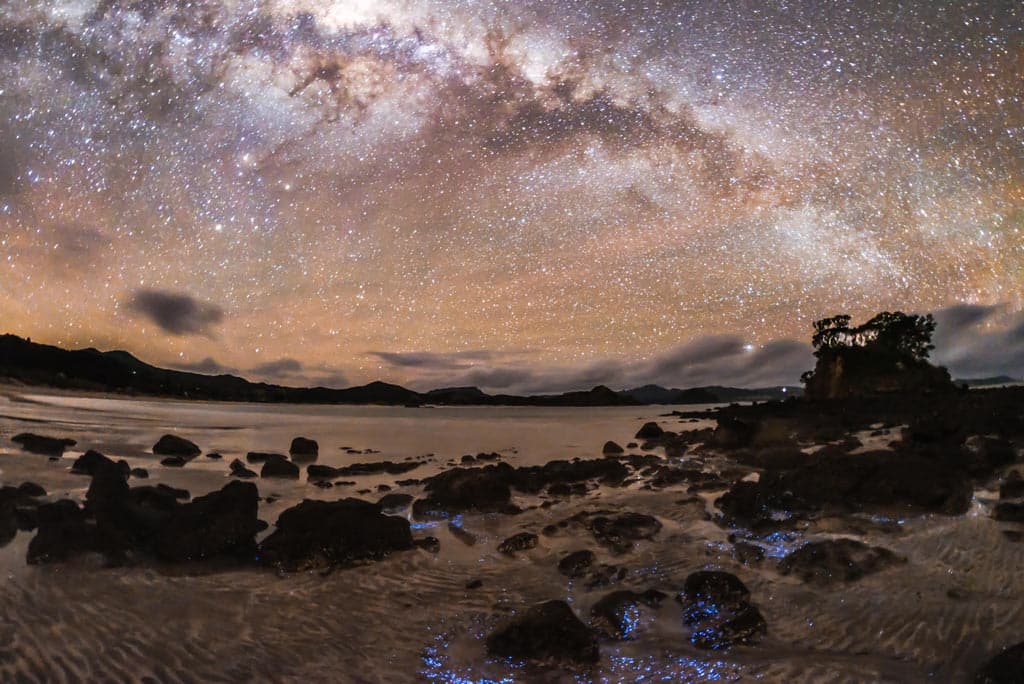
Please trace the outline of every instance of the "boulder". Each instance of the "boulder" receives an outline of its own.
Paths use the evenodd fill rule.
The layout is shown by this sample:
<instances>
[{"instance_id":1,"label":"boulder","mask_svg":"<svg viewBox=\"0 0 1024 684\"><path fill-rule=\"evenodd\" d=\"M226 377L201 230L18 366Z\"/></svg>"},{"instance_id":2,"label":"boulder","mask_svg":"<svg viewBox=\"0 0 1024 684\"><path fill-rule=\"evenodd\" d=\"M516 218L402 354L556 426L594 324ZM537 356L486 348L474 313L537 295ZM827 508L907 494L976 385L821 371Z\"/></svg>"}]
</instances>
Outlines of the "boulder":
<instances>
[{"instance_id":1,"label":"boulder","mask_svg":"<svg viewBox=\"0 0 1024 684\"><path fill-rule=\"evenodd\" d=\"M178 468L182 467L187 463L186 459L180 456L170 456L161 460L161 465L167 467L173 467Z\"/></svg>"},{"instance_id":2,"label":"boulder","mask_svg":"<svg viewBox=\"0 0 1024 684\"><path fill-rule=\"evenodd\" d=\"M283 478L298 479L300 474L299 467L282 456L278 456L280 457L267 459L263 464L260 473L261 478Z\"/></svg>"},{"instance_id":3,"label":"boulder","mask_svg":"<svg viewBox=\"0 0 1024 684\"><path fill-rule=\"evenodd\" d=\"M809 460L807 464L787 470L763 472L758 482L740 481L715 502L729 523L753 526L772 523L772 511L783 511L789 514L816 512L826 508L837 511L885 511L899 506L914 512L929 512L957 515L963 514L968 509L973 493L973 484L964 472L922 457L884 451Z\"/></svg>"},{"instance_id":4,"label":"boulder","mask_svg":"<svg viewBox=\"0 0 1024 684\"><path fill-rule=\"evenodd\" d=\"M409 506L414 498L411 495L402 493L389 493L380 498L378 504L382 510L400 510Z\"/></svg>"},{"instance_id":5,"label":"boulder","mask_svg":"<svg viewBox=\"0 0 1024 684\"><path fill-rule=\"evenodd\" d=\"M93 475L101 464L115 462L97 451L89 450L73 462L71 469L71 473L78 474Z\"/></svg>"},{"instance_id":6,"label":"boulder","mask_svg":"<svg viewBox=\"0 0 1024 684\"><path fill-rule=\"evenodd\" d=\"M505 539L498 547L498 551L504 554L512 555L516 552L536 548L538 544L538 537L535 533L522 532Z\"/></svg>"},{"instance_id":7,"label":"boulder","mask_svg":"<svg viewBox=\"0 0 1024 684\"><path fill-rule=\"evenodd\" d=\"M587 574L588 571L595 561L595 554L589 550L581 550L570 553L560 560L558 564L558 569L560 573L570 578L580 578Z\"/></svg>"},{"instance_id":8,"label":"boulder","mask_svg":"<svg viewBox=\"0 0 1024 684\"><path fill-rule=\"evenodd\" d=\"M583 512L574 516L569 520L581 524L590 531L598 542L619 555L632 550L635 541L652 539L662 527L660 521L650 515L632 512L625 512L614 516L603 511L594 513Z\"/></svg>"},{"instance_id":9,"label":"boulder","mask_svg":"<svg viewBox=\"0 0 1024 684\"><path fill-rule=\"evenodd\" d=\"M591 608L591 624L599 633L610 638L619 640L628 639L634 636L640 624L641 612L640 605L656 609L667 595L659 591L651 589L641 593L625 590L614 591L604 596Z\"/></svg>"},{"instance_id":10,"label":"boulder","mask_svg":"<svg viewBox=\"0 0 1024 684\"><path fill-rule=\"evenodd\" d=\"M602 452L605 454L619 454L624 453L623 447L613 441L607 441L603 446Z\"/></svg>"},{"instance_id":11,"label":"boulder","mask_svg":"<svg viewBox=\"0 0 1024 684\"><path fill-rule=\"evenodd\" d=\"M149 477L148 471L143 468L137 467L131 469L129 473L130 477L140 479L145 479Z\"/></svg>"},{"instance_id":12,"label":"boulder","mask_svg":"<svg viewBox=\"0 0 1024 684\"><path fill-rule=\"evenodd\" d=\"M304 462L315 461L318 457L318 443L314 440L302 437L297 437L292 440L289 450L289 454L294 462Z\"/></svg>"},{"instance_id":13,"label":"boulder","mask_svg":"<svg viewBox=\"0 0 1024 684\"><path fill-rule=\"evenodd\" d=\"M22 450L43 455L61 457L66 448L76 445L76 441L72 439L62 438L56 438L29 433L20 433L11 438L12 442L19 444Z\"/></svg>"},{"instance_id":14,"label":"boulder","mask_svg":"<svg viewBox=\"0 0 1024 684\"><path fill-rule=\"evenodd\" d=\"M725 649L737 644L757 644L767 631L767 625L759 610L749 603L750 592L741 580L730 573L719 571L700 571L687 576L683 591L677 597L684 610L684 622L691 627L691 642L699 648L715 650Z\"/></svg>"},{"instance_id":15,"label":"boulder","mask_svg":"<svg viewBox=\"0 0 1024 684\"><path fill-rule=\"evenodd\" d=\"M657 422L652 421L644 424L635 435L635 439L644 439L642 440L656 439L660 437L664 434L664 431Z\"/></svg>"},{"instance_id":16,"label":"boulder","mask_svg":"<svg viewBox=\"0 0 1024 684\"><path fill-rule=\"evenodd\" d=\"M338 477L341 469L325 465L315 464L307 465L307 478L310 480L329 480Z\"/></svg>"},{"instance_id":17,"label":"boulder","mask_svg":"<svg viewBox=\"0 0 1024 684\"><path fill-rule=\"evenodd\" d=\"M95 525L90 522L85 513L74 501L63 499L53 503L41 505L37 511L38 531L28 545L27 560L28 564L41 564L62 562L79 553L94 550L96 546L96 534Z\"/></svg>"},{"instance_id":18,"label":"boulder","mask_svg":"<svg viewBox=\"0 0 1024 684\"><path fill-rule=\"evenodd\" d=\"M843 538L808 543L783 558L779 564L779 569L782 574L795 574L807 583L823 585L855 581L868 574L874 573L905 561L888 549L869 546L857 540Z\"/></svg>"},{"instance_id":19,"label":"boulder","mask_svg":"<svg viewBox=\"0 0 1024 684\"><path fill-rule=\"evenodd\" d=\"M236 458L229 465L231 476L241 478L253 478L257 476L257 473L247 468L245 464L241 460Z\"/></svg>"},{"instance_id":20,"label":"boulder","mask_svg":"<svg viewBox=\"0 0 1024 684\"><path fill-rule=\"evenodd\" d=\"M170 434L164 434L153 447L152 451L155 455L172 456L177 456L187 459L191 459L199 455L202 452L196 444L186 439Z\"/></svg>"},{"instance_id":21,"label":"boulder","mask_svg":"<svg viewBox=\"0 0 1024 684\"><path fill-rule=\"evenodd\" d=\"M246 460L249 464L264 463L271 460L278 461L282 460L287 461L287 457L282 454L262 452L248 452L246 455Z\"/></svg>"},{"instance_id":22,"label":"boulder","mask_svg":"<svg viewBox=\"0 0 1024 684\"><path fill-rule=\"evenodd\" d=\"M552 600L531 607L516 617L508 624L490 634L486 641L487 653L492 656L541 661L553 661L577 665L587 665L596 663L600 657L596 633L578 619L565 601Z\"/></svg>"},{"instance_id":23,"label":"boulder","mask_svg":"<svg viewBox=\"0 0 1024 684\"><path fill-rule=\"evenodd\" d=\"M446 516L447 514L468 511L497 512L508 509L511 503L510 472L512 468L505 463L481 468L454 468L427 479L425 491L426 497L415 502L413 508L414 514L418 517Z\"/></svg>"},{"instance_id":24,"label":"boulder","mask_svg":"<svg viewBox=\"0 0 1024 684\"><path fill-rule=\"evenodd\" d=\"M256 486L250 482L231 481L220 490L196 498L189 503L177 506L160 529L154 548L156 556L167 562L191 562L208 560L214 558L230 558L242 561L253 560L256 548L255 535L264 527L258 519L259 494Z\"/></svg>"},{"instance_id":25,"label":"boulder","mask_svg":"<svg viewBox=\"0 0 1024 684\"><path fill-rule=\"evenodd\" d=\"M307 567L344 565L355 561L380 559L395 551L410 549L414 547L409 522L403 518L383 515L379 505L360 500L348 498L333 502L306 500L282 513L277 521L276 530L260 544L259 555L261 562L287 570L295 570Z\"/></svg>"},{"instance_id":26,"label":"boulder","mask_svg":"<svg viewBox=\"0 0 1024 684\"><path fill-rule=\"evenodd\" d=\"M17 491L21 496L26 497L33 498L46 496L46 490L41 486L32 482L25 482L17 487Z\"/></svg>"}]
</instances>

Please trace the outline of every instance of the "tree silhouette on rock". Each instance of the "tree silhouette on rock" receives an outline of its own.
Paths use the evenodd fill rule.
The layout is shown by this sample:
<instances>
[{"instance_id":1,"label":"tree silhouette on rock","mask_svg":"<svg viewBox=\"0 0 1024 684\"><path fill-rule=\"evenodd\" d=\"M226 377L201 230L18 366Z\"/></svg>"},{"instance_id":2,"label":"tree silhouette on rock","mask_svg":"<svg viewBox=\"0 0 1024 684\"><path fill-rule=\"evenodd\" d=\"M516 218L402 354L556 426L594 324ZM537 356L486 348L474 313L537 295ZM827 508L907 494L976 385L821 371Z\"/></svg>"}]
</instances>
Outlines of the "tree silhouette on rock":
<instances>
[{"instance_id":1,"label":"tree silhouette on rock","mask_svg":"<svg viewBox=\"0 0 1024 684\"><path fill-rule=\"evenodd\" d=\"M931 341L936 325L933 316L886 311L878 314L862 325L851 327L851 316L843 314L815 321L812 343L817 361L814 370L804 373L801 379L805 384L805 395L811 399L898 392L948 391L954 388L946 369L931 365L927 359L934 346Z\"/></svg>"}]
</instances>

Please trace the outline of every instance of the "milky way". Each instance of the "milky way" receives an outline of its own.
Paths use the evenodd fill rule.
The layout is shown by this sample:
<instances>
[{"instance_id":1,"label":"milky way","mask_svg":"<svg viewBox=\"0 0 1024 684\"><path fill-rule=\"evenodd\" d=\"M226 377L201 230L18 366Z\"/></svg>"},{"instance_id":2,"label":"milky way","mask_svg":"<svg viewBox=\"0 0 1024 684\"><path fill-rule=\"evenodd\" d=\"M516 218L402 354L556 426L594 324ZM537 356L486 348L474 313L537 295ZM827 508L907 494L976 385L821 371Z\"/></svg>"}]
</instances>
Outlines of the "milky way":
<instances>
[{"instance_id":1,"label":"milky way","mask_svg":"<svg viewBox=\"0 0 1024 684\"><path fill-rule=\"evenodd\" d=\"M981 311L978 332L1014 342L1024 298L1024 12L1018 2L786 2L265 0L0 0L0 320L7 331L62 345L128 349L150 361L210 372L230 370L281 382L343 384L382 378L416 384L471 382L493 388L538 389L650 380L712 380L697 365L748 383L796 379L812 320L842 311L861 319L883 309Z\"/></svg>"}]
</instances>

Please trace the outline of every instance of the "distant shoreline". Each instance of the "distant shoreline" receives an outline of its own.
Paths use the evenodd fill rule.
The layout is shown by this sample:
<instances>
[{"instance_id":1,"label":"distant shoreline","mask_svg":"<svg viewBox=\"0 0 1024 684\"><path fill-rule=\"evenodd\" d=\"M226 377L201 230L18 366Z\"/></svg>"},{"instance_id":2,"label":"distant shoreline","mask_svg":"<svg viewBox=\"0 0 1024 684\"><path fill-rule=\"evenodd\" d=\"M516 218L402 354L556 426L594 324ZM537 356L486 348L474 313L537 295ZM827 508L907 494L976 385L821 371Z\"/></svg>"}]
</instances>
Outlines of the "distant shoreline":
<instances>
[{"instance_id":1,"label":"distant shoreline","mask_svg":"<svg viewBox=\"0 0 1024 684\"><path fill-rule=\"evenodd\" d=\"M447 387L421 392L379 381L360 386L338 389L321 387L300 388L253 382L234 375L207 375L152 366L123 351L102 352L94 349L67 350L7 334L0 336L0 383L108 396L160 398L177 400L310 405L377 405L414 407L433 406L506 406L573 407L720 404L742 401L782 399L800 394L799 387L776 387L753 389L714 386L683 389L672 389L651 385L619 391L600 385L588 390L535 395L488 394L476 387Z\"/></svg>"}]
</instances>

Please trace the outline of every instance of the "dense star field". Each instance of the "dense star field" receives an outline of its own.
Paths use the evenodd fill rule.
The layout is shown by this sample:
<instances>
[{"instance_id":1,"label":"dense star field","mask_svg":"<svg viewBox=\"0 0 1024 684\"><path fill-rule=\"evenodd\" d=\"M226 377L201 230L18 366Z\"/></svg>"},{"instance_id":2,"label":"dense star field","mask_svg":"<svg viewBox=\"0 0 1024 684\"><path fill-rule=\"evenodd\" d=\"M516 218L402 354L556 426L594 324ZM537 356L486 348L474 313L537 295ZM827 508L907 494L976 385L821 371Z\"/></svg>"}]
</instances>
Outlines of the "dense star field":
<instances>
[{"instance_id":1,"label":"dense star field","mask_svg":"<svg viewBox=\"0 0 1024 684\"><path fill-rule=\"evenodd\" d=\"M342 385L382 378L418 386L469 383L489 389L531 391L646 382L762 384L793 381L810 363L806 341L812 320L842 311L862 320L883 308L939 312L938 357L962 374L1024 372L1024 10L1019 2L764 2L601 0L0 0L0 328L46 343L128 349L151 362L288 383Z\"/></svg>"}]
</instances>

